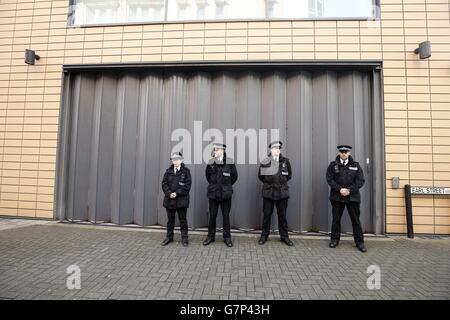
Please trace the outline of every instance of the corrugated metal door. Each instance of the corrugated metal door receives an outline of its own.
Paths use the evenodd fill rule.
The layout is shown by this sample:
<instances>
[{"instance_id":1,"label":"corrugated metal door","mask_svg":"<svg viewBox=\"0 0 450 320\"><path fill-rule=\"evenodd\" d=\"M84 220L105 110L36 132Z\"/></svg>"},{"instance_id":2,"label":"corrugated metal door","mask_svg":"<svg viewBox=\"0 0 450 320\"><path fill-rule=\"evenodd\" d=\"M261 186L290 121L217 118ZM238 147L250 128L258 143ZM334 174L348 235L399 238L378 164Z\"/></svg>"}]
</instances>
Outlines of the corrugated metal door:
<instances>
[{"instance_id":1,"label":"corrugated metal door","mask_svg":"<svg viewBox=\"0 0 450 320\"><path fill-rule=\"evenodd\" d=\"M292 160L293 178L290 183L291 197L288 208L288 220L290 229L298 231L317 230L328 231L332 222L325 173L328 163L336 157L336 144L346 143L354 146L354 156L366 171L367 182L362 191L362 223L366 232L373 232L373 213L371 209L371 173L365 163L371 159L371 73L353 71L345 72L279 72L260 73L248 72L187 73L183 72L145 73L76 73L71 75L67 108L71 119L69 131L67 192L65 219L78 221L111 222L116 224L165 225L166 215L162 203L163 196L160 186L163 173L169 165L169 155L173 145L170 140L173 129L186 128L193 133L195 120L202 121L204 130L208 128L228 129L241 128L245 130L252 128L279 129L281 139L287 143L283 153ZM257 178L257 165L238 165L239 179L235 187L231 221L234 228L259 229L261 221L261 185ZM204 176L205 164L190 165L193 181L188 219L190 227L205 227L207 223L206 181ZM344 215L343 230L351 231L349 217ZM204 141L202 149L209 143ZM275 229L277 219L273 219Z\"/></svg>"}]
</instances>

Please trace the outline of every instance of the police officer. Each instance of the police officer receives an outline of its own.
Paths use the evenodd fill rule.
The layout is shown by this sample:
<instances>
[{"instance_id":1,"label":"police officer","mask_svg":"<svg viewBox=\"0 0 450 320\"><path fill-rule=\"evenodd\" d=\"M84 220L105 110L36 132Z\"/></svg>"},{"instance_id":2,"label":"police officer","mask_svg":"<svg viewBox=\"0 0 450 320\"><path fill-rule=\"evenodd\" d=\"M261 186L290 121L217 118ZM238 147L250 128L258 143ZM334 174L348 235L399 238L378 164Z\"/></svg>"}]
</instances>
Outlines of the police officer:
<instances>
[{"instance_id":1,"label":"police officer","mask_svg":"<svg viewBox=\"0 0 450 320\"><path fill-rule=\"evenodd\" d=\"M288 158L285 158L281 153L282 141L276 141L269 144L270 152L269 157L262 161L259 169L258 176L259 180L263 183L262 193L263 199L263 216L262 234L257 244L263 245L268 239L270 231L270 225L272 213L275 205L277 210L280 237L281 241L290 246L294 246L288 235L288 228L286 216L286 210L288 202L289 194L287 182L291 179L292 175L291 166Z\"/></svg>"},{"instance_id":2,"label":"police officer","mask_svg":"<svg viewBox=\"0 0 450 320\"><path fill-rule=\"evenodd\" d=\"M360 196L359 189L363 186L365 181L363 171L358 162L354 161L350 153L352 147L348 145L338 145L339 153L335 160L330 163L327 170L326 177L328 183L331 188L329 198L332 205L332 215L333 219L332 223L331 240L329 246L334 249L339 243L341 226L340 223L343 212L346 206L352 222L354 240L358 249L362 252L366 252L367 250L364 244L363 232L359 218L360 214Z\"/></svg>"},{"instance_id":3,"label":"police officer","mask_svg":"<svg viewBox=\"0 0 450 320\"><path fill-rule=\"evenodd\" d=\"M178 218L179 216L182 244L184 247L188 247L188 227L186 215L189 204L189 194L191 186L191 177L190 170L184 165L182 153L180 152L172 154L171 159L172 164L165 172L162 182L162 188L165 195L163 205L166 208L168 220L167 225L167 236L161 244L164 246L167 245L173 241L175 218L175 213L178 212Z\"/></svg>"},{"instance_id":4,"label":"police officer","mask_svg":"<svg viewBox=\"0 0 450 320\"><path fill-rule=\"evenodd\" d=\"M206 178L209 184L208 187L207 197L209 198L209 218L208 235L206 239L204 240L203 245L208 245L215 241L216 225L216 219L219 207L220 206L223 218L223 235L224 243L229 247L234 246L231 240L230 227L230 221L229 214L231 206L231 200L233 191L232 186L238 179L238 175L235 164L233 163L232 159L226 157L226 144L214 143L213 146L212 158L206 167Z\"/></svg>"}]
</instances>

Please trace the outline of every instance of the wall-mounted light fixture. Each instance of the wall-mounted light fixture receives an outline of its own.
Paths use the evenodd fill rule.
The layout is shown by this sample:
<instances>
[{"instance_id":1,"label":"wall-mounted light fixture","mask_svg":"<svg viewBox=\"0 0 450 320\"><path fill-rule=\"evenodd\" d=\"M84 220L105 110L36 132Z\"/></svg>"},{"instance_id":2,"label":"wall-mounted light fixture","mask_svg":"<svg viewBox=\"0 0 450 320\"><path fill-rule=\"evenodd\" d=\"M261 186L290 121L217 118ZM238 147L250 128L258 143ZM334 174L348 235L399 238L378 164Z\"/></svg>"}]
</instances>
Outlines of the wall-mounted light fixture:
<instances>
[{"instance_id":1,"label":"wall-mounted light fixture","mask_svg":"<svg viewBox=\"0 0 450 320\"><path fill-rule=\"evenodd\" d=\"M36 54L34 50L26 49L25 52L25 63L30 65L34 65L35 64L35 60L39 60L40 58L40 56Z\"/></svg>"},{"instance_id":2,"label":"wall-mounted light fixture","mask_svg":"<svg viewBox=\"0 0 450 320\"><path fill-rule=\"evenodd\" d=\"M420 59L426 59L430 57L431 57L431 45L430 41L425 41L421 43L420 43L418 48L416 48L414 52L415 54L419 54Z\"/></svg>"}]
</instances>

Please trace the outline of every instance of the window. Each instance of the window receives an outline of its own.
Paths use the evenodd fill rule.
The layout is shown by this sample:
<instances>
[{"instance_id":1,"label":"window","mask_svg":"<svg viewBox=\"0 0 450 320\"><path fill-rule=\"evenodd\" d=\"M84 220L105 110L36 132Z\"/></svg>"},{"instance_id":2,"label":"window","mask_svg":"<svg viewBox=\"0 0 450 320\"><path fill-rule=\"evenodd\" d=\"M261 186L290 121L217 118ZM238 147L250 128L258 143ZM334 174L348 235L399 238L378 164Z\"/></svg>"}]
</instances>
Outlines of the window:
<instances>
[{"instance_id":1,"label":"window","mask_svg":"<svg viewBox=\"0 0 450 320\"><path fill-rule=\"evenodd\" d=\"M69 12L69 24L78 25L120 23L179 21L238 20L291 19L352 19L370 19L377 18L379 0L72 0Z\"/></svg>"},{"instance_id":2,"label":"window","mask_svg":"<svg viewBox=\"0 0 450 320\"><path fill-rule=\"evenodd\" d=\"M145 0L127 0L127 13L128 21L134 21L138 22L145 21L160 21L164 20L164 0L149 1Z\"/></svg>"},{"instance_id":3,"label":"window","mask_svg":"<svg viewBox=\"0 0 450 320\"><path fill-rule=\"evenodd\" d=\"M165 20L165 10L166 0L73 0L73 4L69 7L69 24L75 25L98 24L122 23L145 22L156 22Z\"/></svg>"},{"instance_id":4,"label":"window","mask_svg":"<svg viewBox=\"0 0 450 320\"><path fill-rule=\"evenodd\" d=\"M177 0L177 20L184 20L187 18L187 14L189 5L189 2L186 0Z\"/></svg>"},{"instance_id":5,"label":"window","mask_svg":"<svg viewBox=\"0 0 450 320\"><path fill-rule=\"evenodd\" d=\"M83 15L87 21L93 21L93 23L108 23L109 21L113 21L117 19L118 13L119 1L97 0L93 0L91 1L87 1L83 3L84 9Z\"/></svg>"},{"instance_id":6,"label":"window","mask_svg":"<svg viewBox=\"0 0 450 320\"><path fill-rule=\"evenodd\" d=\"M279 7L279 2L276 0L267 0L266 3L266 8L267 14L266 12L267 17L272 18L276 17L278 14L277 15L277 10Z\"/></svg>"},{"instance_id":7,"label":"window","mask_svg":"<svg viewBox=\"0 0 450 320\"><path fill-rule=\"evenodd\" d=\"M207 0L197 0L197 13L196 18L199 20L205 19L206 17L206 8L208 5L208 4Z\"/></svg>"},{"instance_id":8,"label":"window","mask_svg":"<svg viewBox=\"0 0 450 320\"><path fill-rule=\"evenodd\" d=\"M225 7L229 4L224 0L216 0L215 3L215 8L216 12L215 14L215 18L219 19L223 19L225 16Z\"/></svg>"},{"instance_id":9,"label":"window","mask_svg":"<svg viewBox=\"0 0 450 320\"><path fill-rule=\"evenodd\" d=\"M168 10L167 17L167 21L182 21L205 20L228 19L257 19L265 17L265 0L181 0L167 0Z\"/></svg>"},{"instance_id":10,"label":"window","mask_svg":"<svg viewBox=\"0 0 450 320\"><path fill-rule=\"evenodd\" d=\"M323 0L309 0L308 7L308 17L323 17Z\"/></svg>"},{"instance_id":11,"label":"window","mask_svg":"<svg viewBox=\"0 0 450 320\"><path fill-rule=\"evenodd\" d=\"M376 6L373 4L377 2L369 0L347 0L343 1L329 0L318 0L315 2L322 2L321 10L323 11L323 17L340 17L344 18L359 17L369 17L373 19Z\"/></svg>"}]
</instances>

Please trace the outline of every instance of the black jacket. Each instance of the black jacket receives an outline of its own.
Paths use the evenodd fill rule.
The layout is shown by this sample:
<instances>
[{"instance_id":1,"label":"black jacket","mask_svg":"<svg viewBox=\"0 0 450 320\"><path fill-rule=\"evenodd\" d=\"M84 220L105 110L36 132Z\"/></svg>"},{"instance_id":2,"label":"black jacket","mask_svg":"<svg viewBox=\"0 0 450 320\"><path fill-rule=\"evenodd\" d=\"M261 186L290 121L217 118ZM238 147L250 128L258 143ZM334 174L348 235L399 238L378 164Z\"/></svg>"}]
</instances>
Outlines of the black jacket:
<instances>
[{"instance_id":1,"label":"black jacket","mask_svg":"<svg viewBox=\"0 0 450 320\"><path fill-rule=\"evenodd\" d=\"M341 164L339 155L334 162L333 160L328 166L326 176L327 182L331 187L329 199L333 201L346 202L354 202L361 203L359 189L363 186L365 181L363 171L358 162L354 161L350 155L346 166ZM347 188L350 192L350 196L340 196L340 188Z\"/></svg>"},{"instance_id":2,"label":"black jacket","mask_svg":"<svg viewBox=\"0 0 450 320\"><path fill-rule=\"evenodd\" d=\"M258 177L261 182L263 182L262 193L263 198L274 200L278 200L285 199L289 198L289 187L287 183L292 177L291 165L289 159L284 157L280 154L279 158L279 162L277 163L270 157L263 160L259 168ZM276 166L277 164L279 168L273 167L274 171L270 170L272 163Z\"/></svg>"},{"instance_id":3,"label":"black jacket","mask_svg":"<svg viewBox=\"0 0 450 320\"><path fill-rule=\"evenodd\" d=\"M168 209L187 208L189 207L189 194L191 186L191 177L190 170L182 163L179 171L175 174L173 165L168 168L165 173L162 182L162 188L165 195L164 198L163 206ZM178 195L174 198L170 198L170 194L174 192Z\"/></svg>"},{"instance_id":4,"label":"black jacket","mask_svg":"<svg viewBox=\"0 0 450 320\"><path fill-rule=\"evenodd\" d=\"M233 193L232 185L237 181L238 177L237 169L235 165L231 160L226 158L226 154L224 154L224 159L223 163L216 163L215 158L211 159L206 167L206 178L209 184L208 186L207 195L208 198L218 200L218 201L230 199Z\"/></svg>"}]
</instances>

